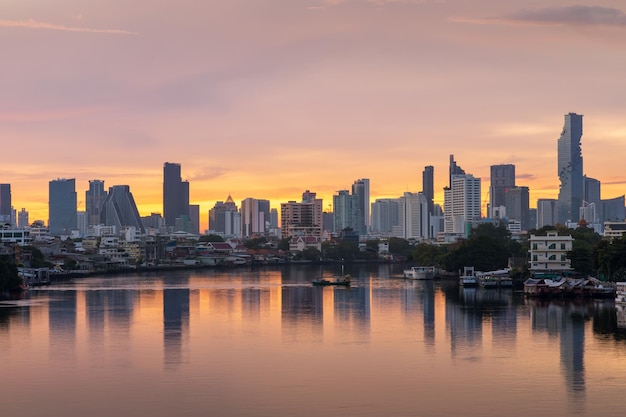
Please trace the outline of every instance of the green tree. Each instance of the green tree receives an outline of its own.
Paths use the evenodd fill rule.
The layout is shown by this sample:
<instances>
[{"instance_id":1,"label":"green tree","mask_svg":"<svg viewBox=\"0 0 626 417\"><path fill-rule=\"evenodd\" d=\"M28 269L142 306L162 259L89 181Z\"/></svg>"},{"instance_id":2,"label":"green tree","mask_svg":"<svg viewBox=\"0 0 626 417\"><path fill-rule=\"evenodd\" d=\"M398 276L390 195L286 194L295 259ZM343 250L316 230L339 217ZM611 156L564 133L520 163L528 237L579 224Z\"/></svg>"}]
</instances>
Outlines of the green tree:
<instances>
[{"instance_id":1,"label":"green tree","mask_svg":"<svg viewBox=\"0 0 626 417\"><path fill-rule=\"evenodd\" d=\"M21 282L18 274L17 267L8 256L4 255L5 256L0 256L0 291L8 291L18 289Z\"/></svg>"},{"instance_id":2,"label":"green tree","mask_svg":"<svg viewBox=\"0 0 626 417\"><path fill-rule=\"evenodd\" d=\"M280 250L287 252L289 251L289 243L291 239L291 237L284 237L286 238L281 238L279 242L278 241L277 249Z\"/></svg>"},{"instance_id":3,"label":"green tree","mask_svg":"<svg viewBox=\"0 0 626 417\"><path fill-rule=\"evenodd\" d=\"M407 257L411 257L412 247L408 240L400 238L394 237L390 237L388 243L389 241L389 252L395 255L402 255Z\"/></svg>"},{"instance_id":4,"label":"green tree","mask_svg":"<svg viewBox=\"0 0 626 417\"><path fill-rule=\"evenodd\" d=\"M204 235L200 236L199 241L200 242L224 242L224 240L222 236L217 235L213 234L208 234L210 235Z\"/></svg>"},{"instance_id":5,"label":"green tree","mask_svg":"<svg viewBox=\"0 0 626 417\"><path fill-rule=\"evenodd\" d=\"M439 246L428 243L423 242L416 245L412 253L413 261L419 265L428 266L441 266L444 257L447 251L447 246Z\"/></svg>"}]
</instances>

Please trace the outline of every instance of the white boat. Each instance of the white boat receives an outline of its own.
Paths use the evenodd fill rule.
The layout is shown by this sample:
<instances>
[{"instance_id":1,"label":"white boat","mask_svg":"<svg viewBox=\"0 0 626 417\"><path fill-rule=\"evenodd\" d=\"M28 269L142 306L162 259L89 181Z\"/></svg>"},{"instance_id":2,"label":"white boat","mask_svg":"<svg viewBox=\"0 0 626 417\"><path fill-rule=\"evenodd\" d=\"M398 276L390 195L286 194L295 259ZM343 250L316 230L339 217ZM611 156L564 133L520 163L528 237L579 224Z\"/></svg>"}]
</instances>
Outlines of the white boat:
<instances>
[{"instance_id":1,"label":"white boat","mask_svg":"<svg viewBox=\"0 0 626 417\"><path fill-rule=\"evenodd\" d=\"M615 303L617 304L626 305L626 282L616 282Z\"/></svg>"},{"instance_id":2,"label":"white boat","mask_svg":"<svg viewBox=\"0 0 626 417\"><path fill-rule=\"evenodd\" d=\"M464 270L463 275L461 275L460 280L460 285L464 287L476 287L479 285L479 281L474 271L474 267L465 267Z\"/></svg>"},{"instance_id":3,"label":"white boat","mask_svg":"<svg viewBox=\"0 0 626 417\"><path fill-rule=\"evenodd\" d=\"M415 266L404 270L404 277L417 280L424 280L433 279L436 271L435 267L431 266Z\"/></svg>"}]
</instances>

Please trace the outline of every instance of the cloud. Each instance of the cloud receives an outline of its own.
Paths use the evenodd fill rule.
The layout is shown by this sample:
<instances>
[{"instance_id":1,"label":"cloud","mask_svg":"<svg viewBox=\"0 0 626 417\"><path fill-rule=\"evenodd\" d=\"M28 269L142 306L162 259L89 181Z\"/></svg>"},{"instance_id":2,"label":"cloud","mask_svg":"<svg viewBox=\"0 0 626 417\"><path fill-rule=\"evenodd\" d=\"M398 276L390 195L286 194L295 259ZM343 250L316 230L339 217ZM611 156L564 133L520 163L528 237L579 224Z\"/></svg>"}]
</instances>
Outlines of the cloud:
<instances>
[{"instance_id":1,"label":"cloud","mask_svg":"<svg viewBox=\"0 0 626 417\"><path fill-rule=\"evenodd\" d=\"M227 168L223 167L219 167L205 167L199 170L192 172L186 179L189 181L195 181L212 180L221 177L231 170Z\"/></svg>"},{"instance_id":2,"label":"cloud","mask_svg":"<svg viewBox=\"0 0 626 417\"><path fill-rule=\"evenodd\" d=\"M31 29L43 29L61 31L75 32L98 33L124 35L137 35L139 33L130 31L117 29L100 29L80 27L68 26L36 21L32 18L27 20L0 20L0 27L28 28Z\"/></svg>"},{"instance_id":3,"label":"cloud","mask_svg":"<svg viewBox=\"0 0 626 417\"><path fill-rule=\"evenodd\" d=\"M530 25L553 25L576 26L601 26L626 27L626 14L619 9L607 7L597 6L575 5L571 6L536 9L525 9L509 14L498 17L486 18L454 18L450 20L459 22L477 24L507 24Z\"/></svg>"}]
</instances>

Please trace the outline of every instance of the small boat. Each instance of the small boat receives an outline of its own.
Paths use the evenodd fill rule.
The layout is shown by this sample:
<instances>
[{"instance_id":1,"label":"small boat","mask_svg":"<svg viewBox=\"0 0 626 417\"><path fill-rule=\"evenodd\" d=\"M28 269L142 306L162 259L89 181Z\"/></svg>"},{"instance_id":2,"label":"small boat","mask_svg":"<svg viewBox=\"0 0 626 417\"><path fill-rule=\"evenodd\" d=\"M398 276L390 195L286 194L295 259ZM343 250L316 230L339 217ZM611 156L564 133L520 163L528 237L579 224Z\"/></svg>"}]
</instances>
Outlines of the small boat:
<instances>
[{"instance_id":1,"label":"small boat","mask_svg":"<svg viewBox=\"0 0 626 417\"><path fill-rule=\"evenodd\" d=\"M433 279L436 271L434 266L415 266L404 270L404 277L417 280L424 280Z\"/></svg>"},{"instance_id":2,"label":"small boat","mask_svg":"<svg viewBox=\"0 0 626 417\"><path fill-rule=\"evenodd\" d=\"M499 287L499 278L495 276L489 275L484 275L486 276L482 276L479 280L480 286L485 289L495 289Z\"/></svg>"},{"instance_id":3,"label":"small boat","mask_svg":"<svg viewBox=\"0 0 626 417\"><path fill-rule=\"evenodd\" d=\"M470 287L476 287L479 285L479 281L474 271L474 267L466 267L465 266L463 275L461 275L460 280L460 285L467 288Z\"/></svg>"},{"instance_id":4,"label":"small boat","mask_svg":"<svg viewBox=\"0 0 626 417\"><path fill-rule=\"evenodd\" d=\"M322 278L316 279L311 282L315 286L350 286L351 282L351 276L348 274L343 277L334 280L330 280Z\"/></svg>"}]
</instances>

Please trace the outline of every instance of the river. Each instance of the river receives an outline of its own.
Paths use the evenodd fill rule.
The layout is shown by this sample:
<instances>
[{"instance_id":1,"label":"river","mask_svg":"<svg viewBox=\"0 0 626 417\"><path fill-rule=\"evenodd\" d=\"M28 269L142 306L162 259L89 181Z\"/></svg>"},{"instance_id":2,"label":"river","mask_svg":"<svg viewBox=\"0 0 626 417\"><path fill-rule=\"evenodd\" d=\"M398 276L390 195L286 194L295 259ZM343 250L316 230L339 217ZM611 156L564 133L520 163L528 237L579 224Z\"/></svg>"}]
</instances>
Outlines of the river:
<instances>
[{"instance_id":1,"label":"river","mask_svg":"<svg viewBox=\"0 0 626 417\"><path fill-rule=\"evenodd\" d=\"M85 278L30 290L22 300L0 302L1 416L6 417L55 416L219 416L320 416L622 416L626 409L626 329L618 327L614 301L532 301L511 290L461 289L452 281L406 281L395 265L345 266L353 281L352 287L313 287L310 281L321 274L330 278L341 274L339 267L288 266L274 269L199 270Z\"/></svg>"}]
</instances>

